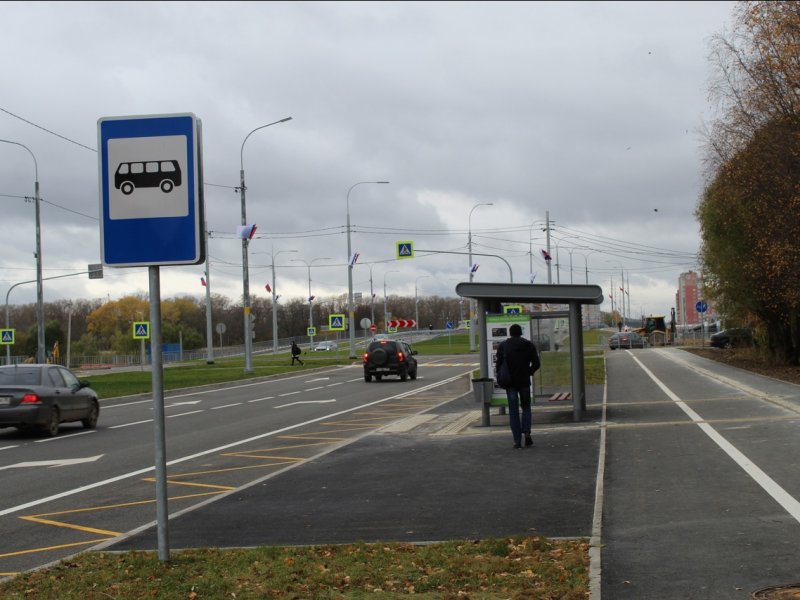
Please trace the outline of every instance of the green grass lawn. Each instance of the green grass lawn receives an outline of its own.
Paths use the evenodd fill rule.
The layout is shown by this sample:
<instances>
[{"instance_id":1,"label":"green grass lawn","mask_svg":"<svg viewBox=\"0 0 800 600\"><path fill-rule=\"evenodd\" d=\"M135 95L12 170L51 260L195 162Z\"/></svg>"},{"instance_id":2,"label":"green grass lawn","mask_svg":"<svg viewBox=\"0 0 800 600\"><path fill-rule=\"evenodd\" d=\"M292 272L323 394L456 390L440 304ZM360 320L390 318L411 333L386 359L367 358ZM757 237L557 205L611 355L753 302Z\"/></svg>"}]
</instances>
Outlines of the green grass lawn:
<instances>
[{"instance_id":1,"label":"green grass lawn","mask_svg":"<svg viewBox=\"0 0 800 600\"><path fill-rule=\"evenodd\" d=\"M288 352L276 354L253 354L253 373L244 374L244 360L243 356L219 359L211 366L202 361L165 367L163 374L165 391L189 387L230 382L328 366L352 364L347 347L331 352L308 352L301 357L305 366L291 365L291 356ZM152 388L152 376L150 370L143 370L81 376L97 391L100 398L107 398L150 393ZM470 353L468 334L453 334L415 343L411 346L420 356L448 354L471 354L477 360L478 352ZM568 352L541 352L543 386L568 386L570 382L570 369ZM587 384L604 383L604 365L602 352L588 350L585 354L584 366ZM589 345L593 336L598 335L596 331L586 332L584 343Z\"/></svg>"}]
</instances>

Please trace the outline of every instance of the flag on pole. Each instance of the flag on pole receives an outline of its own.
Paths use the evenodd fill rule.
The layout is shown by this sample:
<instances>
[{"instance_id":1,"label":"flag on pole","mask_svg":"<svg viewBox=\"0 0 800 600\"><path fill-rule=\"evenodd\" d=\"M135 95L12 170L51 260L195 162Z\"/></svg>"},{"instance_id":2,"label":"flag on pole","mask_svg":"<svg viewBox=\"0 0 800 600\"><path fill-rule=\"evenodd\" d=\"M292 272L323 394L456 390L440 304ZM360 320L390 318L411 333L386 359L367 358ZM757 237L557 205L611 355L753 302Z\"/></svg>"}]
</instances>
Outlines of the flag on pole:
<instances>
[{"instance_id":1,"label":"flag on pole","mask_svg":"<svg viewBox=\"0 0 800 600\"><path fill-rule=\"evenodd\" d=\"M530 273L530 282L533 283L535 282L535 279L537 274L534 272L532 273Z\"/></svg>"},{"instance_id":2,"label":"flag on pole","mask_svg":"<svg viewBox=\"0 0 800 600\"><path fill-rule=\"evenodd\" d=\"M541 254L545 261L551 261L552 259L552 257L549 252L548 253L545 249L541 249Z\"/></svg>"},{"instance_id":3,"label":"flag on pole","mask_svg":"<svg viewBox=\"0 0 800 600\"><path fill-rule=\"evenodd\" d=\"M349 260L349 264L350 266L354 266L361 255L357 252L354 252L352 256L351 256Z\"/></svg>"},{"instance_id":4,"label":"flag on pole","mask_svg":"<svg viewBox=\"0 0 800 600\"><path fill-rule=\"evenodd\" d=\"M251 240L255 234L257 229L257 225L253 224L251 225L245 225L237 226L237 235L240 239L245 240L243 239Z\"/></svg>"},{"instance_id":5,"label":"flag on pole","mask_svg":"<svg viewBox=\"0 0 800 600\"><path fill-rule=\"evenodd\" d=\"M479 268L479 264L475 263L477 264L473 264L471 268L471 273L476 273Z\"/></svg>"},{"instance_id":6,"label":"flag on pole","mask_svg":"<svg viewBox=\"0 0 800 600\"><path fill-rule=\"evenodd\" d=\"M269 293L273 292L272 291L272 289L268 282L265 286L266 291Z\"/></svg>"},{"instance_id":7,"label":"flag on pole","mask_svg":"<svg viewBox=\"0 0 800 600\"><path fill-rule=\"evenodd\" d=\"M315 296L313 295L309 297L308 300L309 303L312 303L315 298Z\"/></svg>"},{"instance_id":8,"label":"flag on pole","mask_svg":"<svg viewBox=\"0 0 800 600\"><path fill-rule=\"evenodd\" d=\"M205 278L201 276L200 281L201 279L201 285L204 287L208 286L207 285Z\"/></svg>"}]
</instances>

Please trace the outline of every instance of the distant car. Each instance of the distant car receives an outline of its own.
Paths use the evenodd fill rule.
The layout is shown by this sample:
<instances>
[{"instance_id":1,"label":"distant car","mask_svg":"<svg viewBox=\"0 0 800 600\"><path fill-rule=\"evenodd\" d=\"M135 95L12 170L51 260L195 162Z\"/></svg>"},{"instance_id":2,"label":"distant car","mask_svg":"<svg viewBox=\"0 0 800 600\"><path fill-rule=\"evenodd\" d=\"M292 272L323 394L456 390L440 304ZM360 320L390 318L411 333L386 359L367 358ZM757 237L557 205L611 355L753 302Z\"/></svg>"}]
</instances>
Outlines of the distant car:
<instances>
[{"instance_id":1,"label":"distant car","mask_svg":"<svg viewBox=\"0 0 800 600\"><path fill-rule=\"evenodd\" d=\"M709 342L712 347L723 348L728 348L750 346L753 344L753 338L751 330L744 328L733 328L721 331L710 336Z\"/></svg>"},{"instance_id":2,"label":"distant car","mask_svg":"<svg viewBox=\"0 0 800 600\"><path fill-rule=\"evenodd\" d=\"M314 349L315 352L322 351L334 351L338 350L338 343L331 341L323 341L318 344Z\"/></svg>"},{"instance_id":3,"label":"distant car","mask_svg":"<svg viewBox=\"0 0 800 600\"><path fill-rule=\"evenodd\" d=\"M646 348L646 342L644 338L637 333L632 331L630 332L624 332L614 333L609 339L609 348L613 350L620 348Z\"/></svg>"},{"instance_id":4,"label":"distant car","mask_svg":"<svg viewBox=\"0 0 800 600\"><path fill-rule=\"evenodd\" d=\"M373 375L378 382L385 375L398 375L403 382L410 377L413 381L417 376L418 364L415 357L416 353L406 342L399 340L378 340L370 343L363 357L365 381L370 383Z\"/></svg>"},{"instance_id":5,"label":"distant car","mask_svg":"<svg viewBox=\"0 0 800 600\"><path fill-rule=\"evenodd\" d=\"M21 430L39 429L51 437L58 435L61 422L80 421L85 428L94 429L97 423L99 414L99 401L96 392L90 388L88 382L79 380L71 371L59 365L37 364L20 364L0 367L0 428L15 427Z\"/></svg>"}]
</instances>

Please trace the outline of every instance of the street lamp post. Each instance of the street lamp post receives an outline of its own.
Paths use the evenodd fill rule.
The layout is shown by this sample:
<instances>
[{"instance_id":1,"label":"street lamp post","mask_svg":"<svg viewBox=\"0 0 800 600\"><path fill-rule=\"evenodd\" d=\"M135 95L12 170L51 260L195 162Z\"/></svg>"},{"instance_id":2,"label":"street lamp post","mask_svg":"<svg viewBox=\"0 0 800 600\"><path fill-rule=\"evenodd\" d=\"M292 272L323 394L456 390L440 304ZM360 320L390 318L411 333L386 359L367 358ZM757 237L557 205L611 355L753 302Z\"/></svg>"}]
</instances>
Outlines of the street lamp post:
<instances>
[{"instance_id":1,"label":"street lamp post","mask_svg":"<svg viewBox=\"0 0 800 600\"><path fill-rule=\"evenodd\" d=\"M19 146L25 149L31 156L34 162L35 170L34 200L35 206L35 239L37 298L37 352L36 361L41 364L45 362L45 339L42 270L41 234L40 203L38 169L38 163L34 154L27 146L18 142L2 139L0 139L1 142Z\"/></svg>"},{"instance_id":2,"label":"street lamp post","mask_svg":"<svg viewBox=\"0 0 800 600\"><path fill-rule=\"evenodd\" d=\"M351 230L349 204L349 199L351 191L357 186L363 184L389 184L389 181L362 181L354 184L349 188L346 197L346 216L347 250L348 274L348 309L350 350L349 352L351 360L356 358L355 347L355 330L354 317L353 294L353 282L352 273L355 261L352 260L351 239Z\"/></svg>"},{"instance_id":3,"label":"street lamp post","mask_svg":"<svg viewBox=\"0 0 800 600\"><path fill-rule=\"evenodd\" d=\"M384 332L388 334L388 328L387 321L388 323L387 314L387 297L386 276L390 273L400 272L398 270L389 270L384 275L383 287L384 305Z\"/></svg>"},{"instance_id":4,"label":"street lamp post","mask_svg":"<svg viewBox=\"0 0 800 600\"><path fill-rule=\"evenodd\" d=\"M493 206L493 203L478 203L471 208L468 217L468 249L469 271L469 281L472 282L474 275L472 267L472 244L471 221L472 212L480 206ZM469 337L470 343L470 351L475 352L474 300L470 299L469 311L470 327Z\"/></svg>"},{"instance_id":5,"label":"street lamp post","mask_svg":"<svg viewBox=\"0 0 800 600\"><path fill-rule=\"evenodd\" d=\"M620 288L622 296L621 297L621 309L622 307L621 313L623 328L626 326L625 296L625 282L623 266L621 262L617 261L609 260L605 260L605 262L618 264L620 266L621 282L621 288ZM612 288L612 294L614 293L613 286Z\"/></svg>"},{"instance_id":6,"label":"street lamp post","mask_svg":"<svg viewBox=\"0 0 800 600\"><path fill-rule=\"evenodd\" d=\"M332 260L328 257L319 257L313 259L309 262L303 259L292 259L292 262L303 262L307 266L308 274L308 293L309 315L309 329L313 328L313 306L311 290L311 267L315 261L322 260ZM313 346L313 336L310 336L310 345Z\"/></svg>"},{"instance_id":7,"label":"street lamp post","mask_svg":"<svg viewBox=\"0 0 800 600\"><path fill-rule=\"evenodd\" d=\"M415 279L415 327L417 331L419 328L418 303L419 301L418 298L418 288L417 283L420 279L425 278L429 278L432 276L420 276Z\"/></svg>"},{"instance_id":8,"label":"street lamp post","mask_svg":"<svg viewBox=\"0 0 800 600\"><path fill-rule=\"evenodd\" d=\"M244 373L253 373L252 362L252 325L250 311L249 274L248 261L248 247L249 241L245 236L242 240L243 297L245 356L245 362ZM243 164L243 152L245 143L252 134L261 129L289 121L293 117L286 118L258 127L249 132L242 142L240 153L240 184L239 188L241 200L241 225L246 227L246 195L245 174Z\"/></svg>"},{"instance_id":9,"label":"street lamp post","mask_svg":"<svg viewBox=\"0 0 800 600\"><path fill-rule=\"evenodd\" d=\"M297 250L281 250L275 253L273 247L271 268L272 274L272 318L273 340L273 355L277 354L278 348L278 329L277 314L278 308L277 303L278 297L276 290L276 282L275 259L279 254L284 252L289 253L297 252Z\"/></svg>"}]
</instances>

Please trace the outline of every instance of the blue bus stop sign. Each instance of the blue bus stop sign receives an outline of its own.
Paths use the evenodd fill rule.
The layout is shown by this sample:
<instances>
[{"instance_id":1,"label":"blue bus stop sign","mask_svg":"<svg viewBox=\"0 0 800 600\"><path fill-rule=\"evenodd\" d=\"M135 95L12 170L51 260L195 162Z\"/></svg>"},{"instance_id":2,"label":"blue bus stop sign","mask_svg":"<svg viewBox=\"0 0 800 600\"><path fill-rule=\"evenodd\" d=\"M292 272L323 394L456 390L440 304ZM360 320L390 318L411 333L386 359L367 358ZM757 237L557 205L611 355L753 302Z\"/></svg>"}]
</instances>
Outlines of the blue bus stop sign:
<instances>
[{"instance_id":1,"label":"blue bus stop sign","mask_svg":"<svg viewBox=\"0 0 800 600\"><path fill-rule=\"evenodd\" d=\"M116 267L197 264L204 261L202 160L201 123L192 113L127 117L106 117L98 120L99 169L101 221L101 255L103 264Z\"/></svg>"}]
</instances>

